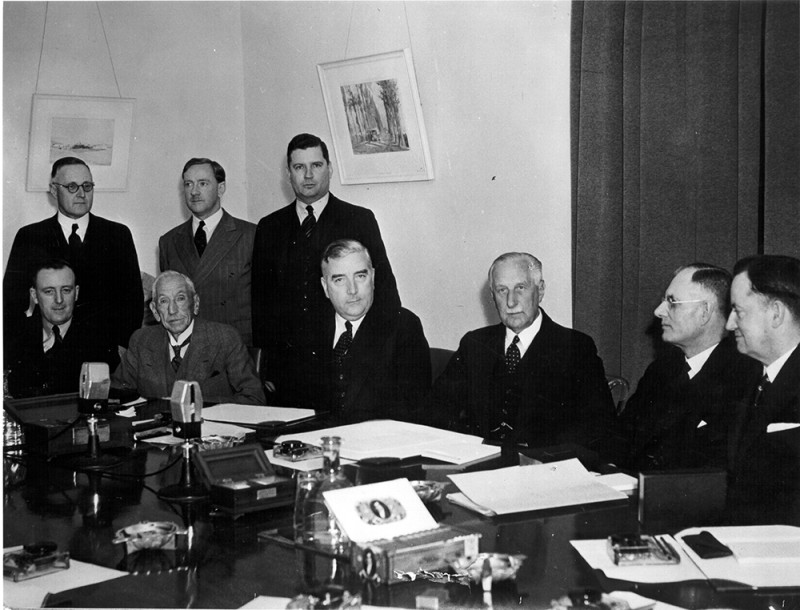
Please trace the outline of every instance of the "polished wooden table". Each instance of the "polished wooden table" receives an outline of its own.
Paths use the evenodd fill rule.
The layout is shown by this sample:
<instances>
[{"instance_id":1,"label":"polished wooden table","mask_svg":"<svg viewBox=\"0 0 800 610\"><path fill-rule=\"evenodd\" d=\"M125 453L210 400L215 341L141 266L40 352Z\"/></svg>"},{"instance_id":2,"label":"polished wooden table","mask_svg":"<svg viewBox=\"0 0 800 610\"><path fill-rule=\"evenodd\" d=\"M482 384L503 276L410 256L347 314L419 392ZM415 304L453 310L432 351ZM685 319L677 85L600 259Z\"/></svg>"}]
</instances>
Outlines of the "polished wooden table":
<instances>
[{"instance_id":1,"label":"polished wooden table","mask_svg":"<svg viewBox=\"0 0 800 610\"><path fill-rule=\"evenodd\" d=\"M291 507L277 508L233 518L211 514L207 505L186 508L159 500L156 490L179 481L179 447L165 448L141 443L128 453L120 466L101 475L71 471L60 457L51 460L7 452L4 461L4 547L44 540L55 541L61 550L68 550L72 559L129 572L127 576L49 596L45 603L51 606L108 607L160 607L237 608L259 595L293 597L329 571L328 560L260 538L259 532L289 530L292 518ZM551 600L579 589L633 589L641 594L687 608L773 608L783 610L800 607L799 593L718 592L706 581L653 585L613 582L591 569L568 543L573 539L592 539L638 529L635 500L489 519L483 518L443 500L430 509L438 521L481 533L481 552L521 553L527 556L515 582L495 583L492 600L495 608L549 608ZM451 608L485 607L481 587L417 582L372 588L364 586L340 564L343 579L362 594L364 602L414 608L417 594L434 589L446 592ZM111 544L116 531L139 521L171 521L190 528L190 535L178 536L175 550L142 551L126 554L125 545Z\"/></svg>"}]
</instances>

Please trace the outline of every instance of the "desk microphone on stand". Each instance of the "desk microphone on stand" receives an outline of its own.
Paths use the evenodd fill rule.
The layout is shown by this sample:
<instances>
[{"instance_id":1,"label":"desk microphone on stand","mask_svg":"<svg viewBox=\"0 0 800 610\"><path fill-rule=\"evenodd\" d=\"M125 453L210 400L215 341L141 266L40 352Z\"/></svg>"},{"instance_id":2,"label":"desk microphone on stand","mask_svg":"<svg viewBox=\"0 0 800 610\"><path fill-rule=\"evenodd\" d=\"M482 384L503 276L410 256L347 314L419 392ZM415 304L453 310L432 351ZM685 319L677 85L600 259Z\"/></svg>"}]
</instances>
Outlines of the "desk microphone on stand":
<instances>
[{"instance_id":1,"label":"desk microphone on stand","mask_svg":"<svg viewBox=\"0 0 800 610\"><path fill-rule=\"evenodd\" d=\"M78 412L86 421L88 432L88 450L85 455L77 457L70 462L72 467L79 470L100 470L118 465L122 461L114 456L101 454L97 415L108 412L108 399L110 387L110 376L108 364L103 362L83 362L79 382Z\"/></svg>"},{"instance_id":2,"label":"desk microphone on stand","mask_svg":"<svg viewBox=\"0 0 800 610\"><path fill-rule=\"evenodd\" d=\"M202 393L198 382L194 381L177 380L173 387L170 401L174 435L185 440L181 445L182 455L182 466L180 483L164 487L157 493L160 498L170 501L187 504L206 500L209 494L205 487L197 481L197 476L194 472L192 462L193 440L201 438L202 412Z\"/></svg>"}]
</instances>

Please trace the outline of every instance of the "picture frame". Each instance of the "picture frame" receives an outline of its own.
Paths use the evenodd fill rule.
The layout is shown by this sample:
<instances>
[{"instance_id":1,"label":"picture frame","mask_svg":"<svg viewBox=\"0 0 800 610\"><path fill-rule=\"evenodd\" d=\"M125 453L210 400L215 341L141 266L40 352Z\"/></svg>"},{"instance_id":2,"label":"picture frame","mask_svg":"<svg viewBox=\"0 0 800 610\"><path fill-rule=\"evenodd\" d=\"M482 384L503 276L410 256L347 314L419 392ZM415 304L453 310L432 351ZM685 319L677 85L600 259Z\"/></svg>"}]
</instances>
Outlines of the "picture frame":
<instances>
[{"instance_id":1,"label":"picture frame","mask_svg":"<svg viewBox=\"0 0 800 610\"><path fill-rule=\"evenodd\" d=\"M434 175L419 93L410 48L341 61L318 64L318 71L326 110L332 134L341 184L359 184L432 180Z\"/></svg>"},{"instance_id":2,"label":"picture frame","mask_svg":"<svg viewBox=\"0 0 800 610\"><path fill-rule=\"evenodd\" d=\"M70 156L81 158L90 167L96 191L127 191L134 104L134 98L114 98L33 94L26 189L30 191L47 191L49 187L50 173L53 162L61 157Z\"/></svg>"}]
</instances>

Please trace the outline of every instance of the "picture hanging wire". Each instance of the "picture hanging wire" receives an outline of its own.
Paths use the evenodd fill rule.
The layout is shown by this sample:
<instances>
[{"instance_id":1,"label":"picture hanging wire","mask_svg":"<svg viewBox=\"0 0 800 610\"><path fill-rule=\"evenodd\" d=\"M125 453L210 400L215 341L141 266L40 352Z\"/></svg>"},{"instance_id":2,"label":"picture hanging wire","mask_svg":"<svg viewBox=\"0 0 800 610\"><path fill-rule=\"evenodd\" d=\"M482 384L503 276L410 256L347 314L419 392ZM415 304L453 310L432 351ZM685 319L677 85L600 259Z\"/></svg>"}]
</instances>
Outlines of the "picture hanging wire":
<instances>
[{"instance_id":1,"label":"picture hanging wire","mask_svg":"<svg viewBox=\"0 0 800 610\"><path fill-rule=\"evenodd\" d=\"M121 92L112 57L105 27L100 8L99 2L95 2L97 12L103 34L107 52L119 98L122 98ZM35 88L35 93L39 93L39 82L43 57L43 53L46 37L49 8L50 2L45 2L45 14L44 19L42 41L40 47L40 54L37 69L37 74Z\"/></svg>"},{"instance_id":2,"label":"picture hanging wire","mask_svg":"<svg viewBox=\"0 0 800 610\"><path fill-rule=\"evenodd\" d=\"M357 2L352 1L350 14L346 38L346 42L343 59L348 59L349 43L353 20L354 9ZM404 0L402 4L403 8L408 39L408 48L410 49L413 57L413 47L407 10L407 2Z\"/></svg>"}]
</instances>

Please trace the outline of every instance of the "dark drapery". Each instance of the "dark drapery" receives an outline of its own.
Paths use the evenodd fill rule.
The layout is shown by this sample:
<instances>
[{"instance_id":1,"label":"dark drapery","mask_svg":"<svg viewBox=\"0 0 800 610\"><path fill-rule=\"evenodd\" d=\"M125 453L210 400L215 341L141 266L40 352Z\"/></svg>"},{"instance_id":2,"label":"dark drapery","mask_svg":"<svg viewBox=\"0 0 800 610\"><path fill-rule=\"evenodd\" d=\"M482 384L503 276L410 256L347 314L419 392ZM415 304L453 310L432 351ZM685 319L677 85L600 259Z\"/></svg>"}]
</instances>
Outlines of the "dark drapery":
<instances>
[{"instance_id":1,"label":"dark drapery","mask_svg":"<svg viewBox=\"0 0 800 610\"><path fill-rule=\"evenodd\" d=\"M675 268L698 259L730 269L739 257L759 252L800 255L800 1L719 1L590 1L573 3L571 76L574 326L594 336L608 373L624 375L635 385L653 354L652 315Z\"/></svg>"}]
</instances>

